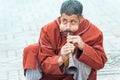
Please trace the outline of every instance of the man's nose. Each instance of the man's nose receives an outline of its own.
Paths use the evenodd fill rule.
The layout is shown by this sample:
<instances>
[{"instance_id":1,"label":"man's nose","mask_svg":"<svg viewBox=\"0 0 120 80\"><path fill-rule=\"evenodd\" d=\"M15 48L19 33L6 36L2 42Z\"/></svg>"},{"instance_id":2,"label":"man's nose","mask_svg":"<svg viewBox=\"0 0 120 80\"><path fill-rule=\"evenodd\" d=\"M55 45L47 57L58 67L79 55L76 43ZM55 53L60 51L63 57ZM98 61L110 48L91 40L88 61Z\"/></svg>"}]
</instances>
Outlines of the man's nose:
<instances>
[{"instance_id":1,"label":"man's nose","mask_svg":"<svg viewBox=\"0 0 120 80\"><path fill-rule=\"evenodd\" d=\"M71 25L72 24L68 23L67 22L66 29L70 29Z\"/></svg>"}]
</instances>

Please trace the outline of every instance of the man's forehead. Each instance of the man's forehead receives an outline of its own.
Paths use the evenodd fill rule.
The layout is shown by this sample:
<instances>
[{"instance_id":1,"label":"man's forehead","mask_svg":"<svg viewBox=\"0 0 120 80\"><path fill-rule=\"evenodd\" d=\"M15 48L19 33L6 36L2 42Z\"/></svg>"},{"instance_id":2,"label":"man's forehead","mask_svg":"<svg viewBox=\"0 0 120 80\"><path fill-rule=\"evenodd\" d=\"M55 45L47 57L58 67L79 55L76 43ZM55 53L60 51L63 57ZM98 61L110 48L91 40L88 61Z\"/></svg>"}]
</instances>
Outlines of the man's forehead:
<instances>
[{"instance_id":1,"label":"man's forehead","mask_svg":"<svg viewBox=\"0 0 120 80\"><path fill-rule=\"evenodd\" d=\"M78 19L78 16L76 14L68 15L64 13L61 15L61 18L72 19Z\"/></svg>"}]
</instances>

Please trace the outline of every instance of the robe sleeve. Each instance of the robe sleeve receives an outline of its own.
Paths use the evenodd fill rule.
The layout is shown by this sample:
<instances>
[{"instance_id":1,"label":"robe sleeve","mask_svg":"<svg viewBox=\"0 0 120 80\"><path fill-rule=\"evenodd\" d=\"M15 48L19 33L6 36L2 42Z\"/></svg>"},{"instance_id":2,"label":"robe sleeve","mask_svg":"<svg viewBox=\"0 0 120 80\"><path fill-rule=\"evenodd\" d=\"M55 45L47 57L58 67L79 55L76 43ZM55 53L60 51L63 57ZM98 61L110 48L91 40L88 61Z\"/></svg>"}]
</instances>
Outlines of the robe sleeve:
<instances>
[{"instance_id":1,"label":"robe sleeve","mask_svg":"<svg viewBox=\"0 0 120 80\"><path fill-rule=\"evenodd\" d=\"M105 54L103 46L103 37L102 32L95 41L96 42L92 45L90 45L86 43L85 44L84 48L81 55L78 59L79 60L83 62L91 67L95 70L99 70L99 69L103 68L107 60L106 54Z\"/></svg>"},{"instance_id":2,"label":"robe sleeve","mask_svg":"<svg viewBox=\"0 0 120 80\"><path fill-rule=\"evenodd\" d=\"M59 55L57 55L54 48L53 49L53 45L52 47L51 44L49 40L49 38L47 34L46 29L45 28L41 30L41 32L39 42L41 49L39 53L38 58L40 65L41 68L44 73L54 75L59 75L63 74L63 73L60 68L58 64L58 61ZM53 42L54 44L54 41Z\"/></svg>"}]
</instances>

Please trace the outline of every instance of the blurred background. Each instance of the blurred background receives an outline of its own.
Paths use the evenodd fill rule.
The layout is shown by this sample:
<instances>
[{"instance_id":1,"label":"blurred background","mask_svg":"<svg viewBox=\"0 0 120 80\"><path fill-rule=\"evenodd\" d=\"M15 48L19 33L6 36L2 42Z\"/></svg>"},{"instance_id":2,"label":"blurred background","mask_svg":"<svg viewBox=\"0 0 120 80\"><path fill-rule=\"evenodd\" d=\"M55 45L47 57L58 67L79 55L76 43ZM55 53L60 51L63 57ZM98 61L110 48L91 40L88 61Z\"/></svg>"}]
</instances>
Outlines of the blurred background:
<instances>
[{"instance_id":1,"label":"blurred background","mask_svg":"<svg viewBox=\"0 0 120 80\"><path fill-rule=\"evenodd\" d=\"M64 0L15 0L0 0L0 80L25 80L25 78L23 75L22 63L23 49L26 46L30 44L36 43L38 40L41 27L51 21L55 19L60 15L59 10L60 12L60 7L63 1L66 1ZM102 68L98 73L98 79L96 80L119 80L120 78L120 18L120 10L119 6L120 4L120 0L80 0L84 7L83 15L86 18L96 25L103 31L104 37L104 45L106 53L108 57L108 61L103 70Z\"/></svg>"}]
</instances>

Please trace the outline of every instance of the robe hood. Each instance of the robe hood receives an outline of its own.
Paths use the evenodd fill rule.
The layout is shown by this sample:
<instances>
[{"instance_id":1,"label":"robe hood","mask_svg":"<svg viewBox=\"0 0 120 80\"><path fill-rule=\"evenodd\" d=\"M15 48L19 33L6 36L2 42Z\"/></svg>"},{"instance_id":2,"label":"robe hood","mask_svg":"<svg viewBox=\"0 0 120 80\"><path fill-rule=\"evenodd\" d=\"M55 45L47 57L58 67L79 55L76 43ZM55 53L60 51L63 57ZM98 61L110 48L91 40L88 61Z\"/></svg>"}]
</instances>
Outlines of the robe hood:
<instances>
[{"instance_id":1,"label":"robe hood","mask_svg":"<svg viewBox=\"0 0 120 80\"><path fill-rule=\"evenodd\" d=\"M82 16L80 26L79 24L79 28L75 33L74 31L74 35L81 35L88 30L91 24L91 22L90 22ZM60 18L59 16L55 21L56 22L59 27L61 23ZM60 32L60 29L59 30Z\"/></svg>"}]
</instances>

